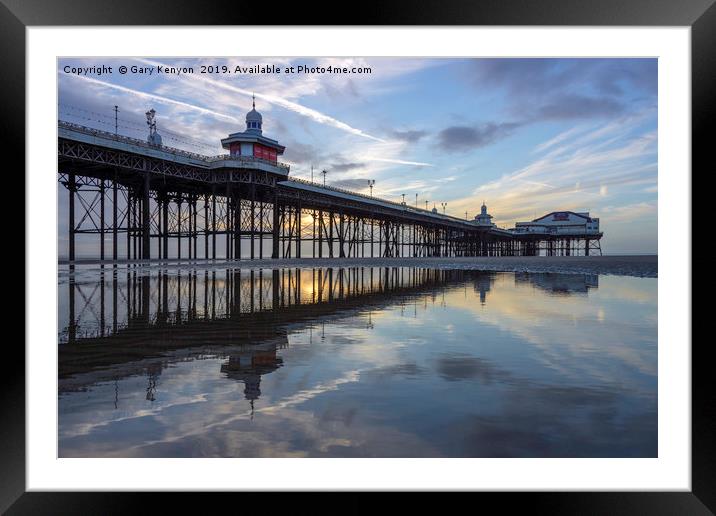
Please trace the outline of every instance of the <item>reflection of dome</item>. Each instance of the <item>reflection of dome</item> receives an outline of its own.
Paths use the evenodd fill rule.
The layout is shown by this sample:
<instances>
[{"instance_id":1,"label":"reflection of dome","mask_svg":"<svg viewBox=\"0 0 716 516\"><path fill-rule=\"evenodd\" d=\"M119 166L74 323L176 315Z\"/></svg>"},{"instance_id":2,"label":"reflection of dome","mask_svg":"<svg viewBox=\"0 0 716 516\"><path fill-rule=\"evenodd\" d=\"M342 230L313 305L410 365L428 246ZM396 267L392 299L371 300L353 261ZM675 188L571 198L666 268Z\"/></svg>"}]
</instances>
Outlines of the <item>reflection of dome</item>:
<instances>
[{"instance_id":1,"label":"reflection of dome","mask_svg":"<svg viewBox=\"0 0 716 516\"><path fill-rule=\"evenodd\" d=\"M480 299L480 303L484 305L486 301L486 295L491 289L491 285L494 280L494 275L487 273L489 274L481 274L476 277L474 284L474 288L475 292L479 294Z\"/></svg>"},{"instance_id":2,"label":"reflection of dome","mask_svg":"<svg viewBox=\"0 0 716 516\"><path fill-rule=\"evenodd\" d=\"M247 375L244 379L245 386L244 393L246 399L252 401L258 399L261 393L260 388L260 384L261 376L257 374L255 375Z\"/></svg>"},{"instance_id":3,"label":"reflection of dome","mask_svg":"<svg viewBox=\"0 0 716 516\"><path fill-rule=\"evenodd\" d=\"M246 399L252 401L258 399L261 393L260 388L261 376L272 372L279 368L283 362L281 358L276 356L276 349L271 350L263 350L238 354L230 356L228 362L221 365L221 370L229 378L244 382L245 386L244 393Z\"/></svg>"}]
</instances>

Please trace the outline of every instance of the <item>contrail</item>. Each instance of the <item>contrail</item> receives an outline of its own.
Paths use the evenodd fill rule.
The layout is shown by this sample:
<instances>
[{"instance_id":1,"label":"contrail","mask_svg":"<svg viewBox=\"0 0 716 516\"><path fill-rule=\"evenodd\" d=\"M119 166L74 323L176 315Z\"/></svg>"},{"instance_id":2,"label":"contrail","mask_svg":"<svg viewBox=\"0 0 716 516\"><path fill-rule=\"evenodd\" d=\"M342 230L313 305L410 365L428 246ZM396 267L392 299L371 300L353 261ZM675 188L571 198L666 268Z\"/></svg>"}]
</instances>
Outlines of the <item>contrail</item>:
<instances>
[{"instance_id":1,"label":"contrail","mask_svg":"<svg viewBox=\"0 0 716 516\"><path fill-rule=\"evenodd\" d=\"M391 163L408 165L421 166L431 167L435 165L427 163L421 162L408 161L395 159L383 158L367 157L363 158L370 161L374 161Z\"/></svg>"},{"instance_id":2,"label":"contrail","mask_svg":"<svg viewBox=\"0 0 716 516\"><path fill-rule=\"evenodd\" d=\"M330 116L313 109L277 96L255 93L256 97L294 112L307 117L318 123L331 126L340 129L349 133L380 142L384 142L385 140L371 135L359 129L353 127ZM192 76L193 79L202 81L220 88L244 95L249 96L254 95L254 92L225 83L204 77ZM137 61L154 66L167 66L163 63L144 59L137 59Z\"/></svg>"},{"instance_id":3,"label":"contrail","mask_svg":"<svg viewBox=\"0 0 716 516\"><path fill-rule=\"evenodd\" d=\"M106 82L96 79L84 76L74 75L67 75L72 77L95 84L127 93L169 104L177 105L191 109L220 118L227 119L236 122L242 122L239 118L188 103L149 93Z\"/></svg>"}]
</instances>

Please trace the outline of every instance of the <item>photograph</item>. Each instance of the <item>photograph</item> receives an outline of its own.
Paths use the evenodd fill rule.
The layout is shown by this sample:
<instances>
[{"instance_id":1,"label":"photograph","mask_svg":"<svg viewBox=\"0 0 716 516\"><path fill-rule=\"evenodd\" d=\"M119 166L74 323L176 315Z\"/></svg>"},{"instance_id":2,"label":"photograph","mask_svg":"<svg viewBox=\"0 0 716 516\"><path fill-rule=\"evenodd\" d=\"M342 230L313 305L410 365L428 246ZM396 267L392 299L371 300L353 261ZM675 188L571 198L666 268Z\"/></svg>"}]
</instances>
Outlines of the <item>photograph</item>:
<instances>
[{"instance_id":1,"label":"photograph","mask_svg":"<svg viewBox=\"0 0 716 516\"><path fill-rule=\"evenodd\" d=\"M689 216L675 209L664 222L658 218L660 151L659 59L655 57L438 57L314 56L96 57L56 57L57 458L659 458L659 225Z\"/></svg>"}]
</instances>

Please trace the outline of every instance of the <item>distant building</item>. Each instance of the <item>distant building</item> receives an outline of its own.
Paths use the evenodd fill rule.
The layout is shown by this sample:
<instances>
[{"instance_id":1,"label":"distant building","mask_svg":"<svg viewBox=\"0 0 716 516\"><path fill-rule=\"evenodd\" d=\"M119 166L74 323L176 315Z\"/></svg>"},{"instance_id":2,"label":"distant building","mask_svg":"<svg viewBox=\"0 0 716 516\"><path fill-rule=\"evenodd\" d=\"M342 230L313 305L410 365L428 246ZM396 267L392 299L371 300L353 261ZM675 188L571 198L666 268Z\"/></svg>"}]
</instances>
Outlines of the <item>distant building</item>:
<instances>
[{"instance_id":1,"label":"distant building","mask_svg":"<svg viewBox=\"0 0 716 516\"><path fill-rule=\"evenodd\" d=\"M246 118L246 130L242 132L232 133L228 137L221 140L223 148L229 150L231 156L238 158L242 157L253 158L257 158L269 161L276 162L278 156L282 155L286 148L277 141L262 135L262 115L255 108L255 97L252 110L247 113Z\"/></svg>"},{"instance_id":2,"label":"distant building","mask_svg":"<svg viewBox=\"0 0 716 516\"><path fill-rule=\"evenodd\" d=\"M547 214L541 217L528 222L517 222L514 229L512 231L517 234L541 234L559 236L563 236L599 234L599 218L590 217L589 212L556 211Z\"/></svg>"},{"instance_id":3,"label":"distant building","mask_svg":"<svg viewBox=\"0 0 716 516\"><path fill-rule=\"evenodd\" d=\"M483 227L493 227L496 225L492 221L492 215L488 214L486 205L483 200L480 214L476 215L474 219L474 224Z\"/></svg>"}]
</instances>

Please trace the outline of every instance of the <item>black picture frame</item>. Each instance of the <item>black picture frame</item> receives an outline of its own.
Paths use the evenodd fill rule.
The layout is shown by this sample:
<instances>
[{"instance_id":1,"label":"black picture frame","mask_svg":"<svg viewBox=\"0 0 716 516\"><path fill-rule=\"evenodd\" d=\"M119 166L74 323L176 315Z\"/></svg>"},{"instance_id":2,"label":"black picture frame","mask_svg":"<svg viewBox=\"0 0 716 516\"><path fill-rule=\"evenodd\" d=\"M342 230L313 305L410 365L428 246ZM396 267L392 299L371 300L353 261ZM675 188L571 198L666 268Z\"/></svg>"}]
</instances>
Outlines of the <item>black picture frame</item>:
<instances>
[{"instance_id":1,"label":"black picture frame","mask_svg":"<svg viewBox=\"0 0 716 516\"><path fill-rule=\"evenodd\" d=\"M692 145L693 167L705 168L709 147L706 126L716 115L712 99L716 86L716 6L712 0L556 0L529 2L517 0L395 1L364 5L358 10L338 10L318 4L292 3L268 11L262 3L189 0L162 1L132 0L117 1L97 0L0 0L0 130L7 149L12 150L12 171L25 170L24 154L25 124L25 28L32 25L253 25L255 20L272 25L525 25L578 26L601 25L630 26L690 26L692 41ZM530 511L578 514L712 514L716 510L715 467L716 405L710 380L712 375L707 354L709 339L692 345L692 488L691 492L487 493L476 495L499 503L501 511L527 506ZM151 511L147 494L109 493L25 493L25 353L12 339L6 338L0 421L0 510L8 514L79 513L113 514ZM353 494L339 512L364 512L377 504L370 495ZM157 493L168 512L173 505L187 509L185 494ZM267 497L242 494L241 509L266 509ZM311 512L331 501L323 496L310 495ZM423 496L412 496L413 503L423 504Z\"/></svg>"}]
</instances>

